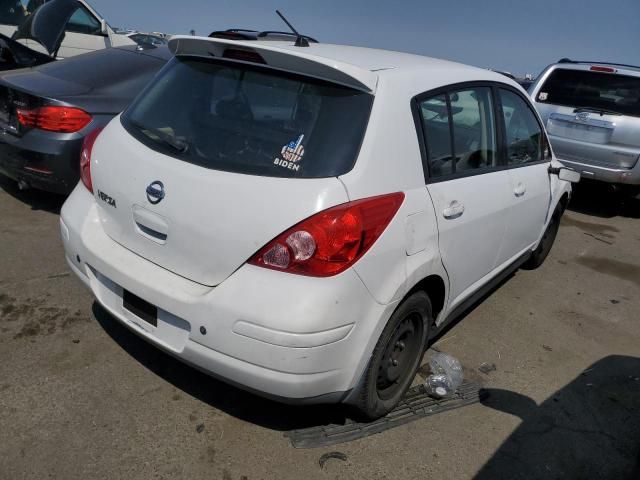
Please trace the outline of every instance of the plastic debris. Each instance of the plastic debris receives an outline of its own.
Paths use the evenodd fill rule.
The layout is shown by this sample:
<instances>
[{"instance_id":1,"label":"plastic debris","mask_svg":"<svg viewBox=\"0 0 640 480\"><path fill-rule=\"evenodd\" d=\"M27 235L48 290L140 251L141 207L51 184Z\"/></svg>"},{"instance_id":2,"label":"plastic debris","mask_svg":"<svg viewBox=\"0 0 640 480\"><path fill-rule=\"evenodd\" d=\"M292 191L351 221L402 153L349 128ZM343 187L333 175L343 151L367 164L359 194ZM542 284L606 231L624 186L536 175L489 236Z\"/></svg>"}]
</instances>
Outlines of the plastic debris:
<instances>
[{"instance_id":1,"label":"plastic debris","mask_svg":"<svg viewBox=\"0 0 640 480\"><path fill-rule=\"evenodd\" d=\"M343 461L347 461L347 455L341 452L334 451L334 452L327 453L322 455L319 460L319 465L321 469L324 469L324 466L326 462L330 459L335 459Z\"/></svg>"},{"instance_id":2,"label":"plastic debris","mask_svg":"<svg viewBox=\"0 0 640 480\"><path fill-rule=\"evenodd\" d=\"M432 373L427 378L425 382L425 389L430 396L437 398L443 398L454 394L463 381L463 371L460 363L454 356L439 352L430 357L429 364Z\"/></svg>"},{"instance_id":3,"label":"plastic debris","mask_svg":"<svg viewBox=\"0 0 640 480\"><path fill-rule=\"evenodd\" d=\"M484 374L488 374L493 371L496 371L497 369L496 365L493 363L484 362L479 366L478 370Z\"/></svg>"}]
</instances>

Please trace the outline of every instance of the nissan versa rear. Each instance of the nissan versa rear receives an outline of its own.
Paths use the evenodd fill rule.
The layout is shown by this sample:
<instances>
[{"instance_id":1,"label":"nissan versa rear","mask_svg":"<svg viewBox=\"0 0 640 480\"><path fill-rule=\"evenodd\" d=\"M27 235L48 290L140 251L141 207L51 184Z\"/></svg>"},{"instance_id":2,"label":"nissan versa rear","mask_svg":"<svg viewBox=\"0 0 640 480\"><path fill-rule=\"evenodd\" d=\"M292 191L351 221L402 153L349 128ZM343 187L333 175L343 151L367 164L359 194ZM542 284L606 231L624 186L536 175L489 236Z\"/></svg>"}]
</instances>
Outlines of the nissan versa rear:
<instances>
[{"instance_id":1,"label":"nissan versa rear","mask_svg":"<svg viewBox=\"0 0 640 480\"><path fill-rule=\"evenodd\" d=\"M449 279L434 208L440 202L426 188L413 96L454 79L485 81L475 94L459 98L468 105L483 105L485 118L493 123L490 81L509 81L494 73L407 54L318 44L306 48L285 44L178 37L169 42L175 56L127 110L96 135L86 138L81 160L81 181L64 205L60 220L68 263L105 309L140 336L184 361L246 389L287 402L346 402L368 419L389 413L410 385L427 343L429 332L481 285L509 264L548 252L561 214L561 194L567 200L568 184L549 174L551 155L540 128L521 148L521 161L535 161L528 197L511 195L510 171L496 164L493 186L465 178L469 195L486 188L489 193L457 225L440 231L460 238L451 244L465 249L473 236L481 243L464 267L452 262ZM513 83L501 84L521 101L532 120L520 130L539 125L523 92ZM470 141L477 149L498 145L494 127L473 130L486 140ZM461 216L464 206L453 202L445 212L448 223ZM516 231L506 246L502 241L509 216ZM446 104L432 102L424 108L443 116ZM481 152L464 162L483 162Z\"/></svg>"}]
</instances>

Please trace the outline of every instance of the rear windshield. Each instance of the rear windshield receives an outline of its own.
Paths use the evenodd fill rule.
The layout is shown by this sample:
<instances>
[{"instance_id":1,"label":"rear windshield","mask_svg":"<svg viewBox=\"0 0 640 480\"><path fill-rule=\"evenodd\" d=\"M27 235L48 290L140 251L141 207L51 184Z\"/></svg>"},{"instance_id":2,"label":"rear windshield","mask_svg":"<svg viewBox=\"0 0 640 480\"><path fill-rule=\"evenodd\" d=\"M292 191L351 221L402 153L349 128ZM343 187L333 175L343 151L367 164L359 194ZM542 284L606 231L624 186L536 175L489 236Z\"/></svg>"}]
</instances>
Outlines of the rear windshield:
<instances>
[{"instance_id":1,"label":"rear windshield","mask_svg":"<svg viewBox=\"0 0 640 480\"><path fill-rule=\"evenodd\" d=\"M335 84L277 72L269 69L206 59L176 57L122 116L122 123L129 133L151 148L179 159L211 169L274 177L316 178L336 176L346 173L354 164L366 127L373 99L371 95Z\"/></svg>"},{"instance_id":2,"label":"rear windshield","mask_svg":"<svg viewBox=\"0 0 640 480\"><path fill-rule=\"evenodd\" d=\"M537 98L537 102L580 108L591 108L625 115L640 116L640 78L609 73L601 73L589 71L561 69L556 69L549 76L539 91Z\"/></svg>"}]
</instances>

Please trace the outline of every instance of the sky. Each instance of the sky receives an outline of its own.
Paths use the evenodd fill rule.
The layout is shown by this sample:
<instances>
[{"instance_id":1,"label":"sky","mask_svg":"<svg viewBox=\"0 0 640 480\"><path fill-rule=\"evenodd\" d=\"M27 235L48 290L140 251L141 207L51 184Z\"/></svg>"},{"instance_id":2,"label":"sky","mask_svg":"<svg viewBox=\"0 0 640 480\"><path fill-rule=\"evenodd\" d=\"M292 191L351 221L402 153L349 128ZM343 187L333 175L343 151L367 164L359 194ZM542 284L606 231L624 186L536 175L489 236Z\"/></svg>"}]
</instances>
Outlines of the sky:
<instances>
[{"instance_id":1,"label":"sky","mask_svg":"<svg viewBox=\"0 0 640 480\"><path fill-rule=\"evenodd\" d=\"M280 9L297 30L322 42L355 45L403 51L452 60L482 67L508 71L518 75L537 74L547 65L564 57L640 65L640 0L421 0L390 1L362 0L184 0L88 0L113 26L186 35L193 28L197 35L208 35L211 31L232 28L243 28L261 30L287 30L275 13L275 9Z\"/></svg>"}]
</instances>

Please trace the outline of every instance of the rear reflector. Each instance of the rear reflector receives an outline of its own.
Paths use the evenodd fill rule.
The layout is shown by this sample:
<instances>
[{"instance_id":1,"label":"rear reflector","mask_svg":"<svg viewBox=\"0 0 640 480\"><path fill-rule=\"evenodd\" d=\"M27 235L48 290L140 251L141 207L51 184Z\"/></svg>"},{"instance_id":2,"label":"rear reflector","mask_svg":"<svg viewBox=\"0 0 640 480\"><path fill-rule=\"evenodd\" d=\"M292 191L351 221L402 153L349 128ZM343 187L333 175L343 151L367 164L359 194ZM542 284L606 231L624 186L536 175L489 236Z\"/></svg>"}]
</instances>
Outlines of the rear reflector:
<instances>
[{"instance_id":1,"label":"rear reflector","mask_svg":"<svg viewBox=\"0 0 640 480\"><path fill-rule=\"evenodd\" d=\"M38 167L24 166L24 170L44 174L51 175L53 172L49 169L41 167Z\"/></svg>"},{"instance_id":2,"label":"rear reflector","mask_svg":"<svg viewBox=\"0 0 640 480\"><path fill-rule=\"evenodd\" d=\"M29 110L23 109L17 109L16 111L19 123L23 126L49 131L63 133L72 133L81 130L91 122L92 118L90 114L81 109L73 107L55 106L46 106Z\"/></svg>"},{"instance_id":3,"label":"rear reflector","mask_svg":"<svg viewBox=\"0 0 640 480\"><path fill-rule=\"evenodd\" d=\"M103 129L103 127L99 127L90 132L84 139L80 159L80 178L85 187L93 194L93 191L91 173L91 156L93 147L98 136Z\"/></svg>"},{"instance_id":4,"label":"rear reflector","mask_svg":"<svg viewBox=\"0 0 640 480\"><path fill-rule=\"evenodd\" d=\"M596 66L591 66L590 69L591 71L609 73L615 73L616 71L616 69L610 67Z\"/></svg>"},{"instance_id":5,"label":"rear reflector","mask_svg":"<svg viewBox=\"0 0 640 480\"><path fill-rule=\"evenodd\" d=\"M262 56L257 53L253 51L233 48L227 48L223 54L223 58L225 58L247 62L261 64L266 64L266 63Z\"/></svg>"},{"instance_id":6,"label":"rear reflector","mask_svg":"<svg viewBox=\"0 0 640 480\"><path fill-rule=\"evenodd\" d=\"M404 199L404 194L400 192L350 202L319 212L283 233L265 246L252 257L248 263L262 267L306 276L327 277L341 273L355 263L374 243L382 234L400 207Z\"/></svg>"}]
</instances>

